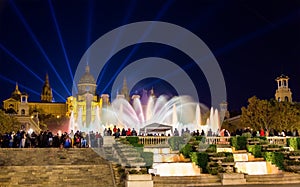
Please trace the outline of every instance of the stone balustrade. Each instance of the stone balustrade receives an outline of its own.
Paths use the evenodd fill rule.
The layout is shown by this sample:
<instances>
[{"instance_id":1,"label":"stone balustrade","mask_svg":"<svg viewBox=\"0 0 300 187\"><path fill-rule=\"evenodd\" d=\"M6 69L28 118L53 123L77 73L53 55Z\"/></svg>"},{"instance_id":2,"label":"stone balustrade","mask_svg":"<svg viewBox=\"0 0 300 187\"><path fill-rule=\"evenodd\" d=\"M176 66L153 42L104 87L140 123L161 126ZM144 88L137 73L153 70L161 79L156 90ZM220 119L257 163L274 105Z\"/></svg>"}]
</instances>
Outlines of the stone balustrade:
<instances>
[{"instance_id":1,"label":"stone balustrade","mask_svg":"<svg viewBox=\"0 0 300 187\"><path fill-rule=\"evenodd\" d=\"M230 143L230 137L205 137L205 143L208 144L228 144L229 141Z\"/></svg>"},{"instance_id":2,"label":"stone balustrade","mask_svg":"<svg viewBox=\"0 0 300 187\"><path fill-rule=\"evenodd\" d=\"M168 139L171 137L165 136L139 136L139 143L146 145L164 145L168 144ZM227 144L230 142L230 138L232 137L205 137L205 143L208 144ZM266 137L270 144L272 144L283 145L283 146L287 145L287 139L290 137Z\"/></svg>"},{"instance_id":3,"label":"stone balustrade","mask_svg":"<svg viewBox=\"0 0 300 187\"><path fill-rule=\"evenodd\" d=\"M287 144L287 139L290 137L267 137L267 139L271 145L272 144L281 145L286 146Z\"/></svg>"},{"instance_id":4,"label":"stone balustrade","mask_svg":"<svg viewBox=\"0 0 300 187\"><path fill-rule=\"evenodd\" d=\"M168 138L170 137L166 136L139 136L139 143L145 145L164 145L168 144Z\"/></svg>"}]
</instances>

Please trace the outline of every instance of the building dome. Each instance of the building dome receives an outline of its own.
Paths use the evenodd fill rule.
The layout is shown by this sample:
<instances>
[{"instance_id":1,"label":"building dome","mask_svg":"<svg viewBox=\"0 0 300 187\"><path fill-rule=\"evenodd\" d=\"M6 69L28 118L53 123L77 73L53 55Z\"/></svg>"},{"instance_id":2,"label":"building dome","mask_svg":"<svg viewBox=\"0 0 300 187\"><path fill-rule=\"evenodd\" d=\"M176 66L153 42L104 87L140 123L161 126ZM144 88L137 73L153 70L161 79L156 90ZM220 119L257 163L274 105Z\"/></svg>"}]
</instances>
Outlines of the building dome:
<instances>
[{"instance_id":1,"label":"building dome","mask_svg":"<svg viewBox=\"0 0 300 187\"><path fill-rule=\"evenodd\" d=\"M85 71L85 73L81 78L78 83L78 94L81 95L85 94L86 93L90 93L94 95L96 94L96 82L93 76L93 75L90 74L90 69L88 65L87 64Z\"/></svg>"},{"instance_id":2,"label":"building dome","mask_svg":"<svg viewBox=\"0 0 300 187\"><path fill-rule=\"evenodd\" d=\"M16 86L14 91L12 92L11 97L12 98L16 100L20 100L21 94L20 90L19 92L18 84L16 82Z\"/></svg>"},{"instance_id":3,"label":"building dome","mask_svg":"<svg viewBox=\"0 0 300 187\"><path fill-rule=\"evenodd\" d=\"M85 70L85 74L80 78L82 79L80 79L78 84L96 84L96 82L93 76L93 75L90 74L90 69L88 65L87 65Z\"/></svg>"}]
</instances>

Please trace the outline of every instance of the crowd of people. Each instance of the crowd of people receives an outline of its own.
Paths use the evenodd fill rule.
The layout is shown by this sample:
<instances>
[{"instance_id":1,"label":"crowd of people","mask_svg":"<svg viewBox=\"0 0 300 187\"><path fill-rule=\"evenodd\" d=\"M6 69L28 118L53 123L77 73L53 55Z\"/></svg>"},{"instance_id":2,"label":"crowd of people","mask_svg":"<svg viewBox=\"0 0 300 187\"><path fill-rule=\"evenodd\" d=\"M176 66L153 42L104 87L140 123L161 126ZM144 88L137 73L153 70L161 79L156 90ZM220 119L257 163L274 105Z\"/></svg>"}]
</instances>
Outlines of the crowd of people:
<instances>
[{"instance_id":1,"label":"crowd of people","mask_svg":"<svg viewBox=\"0 0 300 187\"><path fill-rule=\"evenodd\" d=\"M277 136L281 137L292 136L299 136L299 133L297 129L291 130L283 130L269 129L271 130L261 128L260 130L254 130L250 128L246 128L242 129L236 129L236 131L231 133L234 135L242 135L244 133L249 133L253 136L252 137L268 136L267 137Z\"/></svg>"},{"instance_id":2,"label":"crowd of people","mask_svg":"<svg viewBox=\"0 0 300 187\"><path fill-rule=\"evenodd\" d=\"M95 133L92 131L87 134L83 132L78 131L74 133L72 130L70 133L64 132L66 133L60 133L54 134L50 130L42 131L38 134L34 132L30 132L20 131L7 133L0 135L0 148L32 148L61 147L67 148L74 147L82 148L89 147L102 147L103 141L101 134L97 132Z\"/></svg>"},{"instance_id":3,"label":"crowd of people","mask_svg":"<svg viewBox=\"0 0 300 187\"><path fill-rule=\"evenodd\" d=\"M90 131L92 132L87 133L79 131L67 133L68 132L54 134L48 130L46 131L41 131L40 133L20 131L7 133L0 135L0 148L33 148L37 147L41 148L50 147L61 147L68 148L75 147L79 148L94 147L102 147L103 143L103 137L101 133ZM198 130L191 132L188 128L182 129L180 135L177 128L175 128L173 134L174 136L178 136L187 133L193 136L232 136L241 135L244 133L250 133L252 137L267 136L279 136L283 137L288 136L299 136L298 130L291 131L287 130L278 131L274 129L269 130L265 129L260 129L258 132L250 128L238 129L234 132L229 133L228 130L223 129L214 133L210 128L206 135L204 130ZM104 129L103 134L105 136L113 136L118 139L121 136L138 136L137 132L133 127L132 129L128 128L127 130L124 128L120 129L115 126L112 130L110 128ZM147 136L165 136L163 133L161 134L147 134ZM169 133L168 136L172 136Z\"/></svg>"}]
</instances>

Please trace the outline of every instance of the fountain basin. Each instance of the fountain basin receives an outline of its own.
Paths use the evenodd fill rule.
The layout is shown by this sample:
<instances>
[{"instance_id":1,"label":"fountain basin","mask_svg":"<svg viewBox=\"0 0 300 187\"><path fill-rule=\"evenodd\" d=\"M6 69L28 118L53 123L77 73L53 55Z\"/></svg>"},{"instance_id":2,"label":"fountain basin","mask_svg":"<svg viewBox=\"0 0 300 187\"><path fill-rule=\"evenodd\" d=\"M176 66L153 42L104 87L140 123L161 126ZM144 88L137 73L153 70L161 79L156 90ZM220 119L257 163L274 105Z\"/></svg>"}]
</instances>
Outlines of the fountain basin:
<instances>
[{"instance_id":1,"label":"fountain basin","mask_svg":"<svg viewBox=\"0 0 300 187\"><path fill-rule=\"evenodd\" d=\"M164 176L200 176L200 168L196 165L193 163L189 162L185 163L184 162L178 163L174 162L172 163L154 163L153 165L153 169L151 170L155 175Z\"/></svg>"}]
</instances>

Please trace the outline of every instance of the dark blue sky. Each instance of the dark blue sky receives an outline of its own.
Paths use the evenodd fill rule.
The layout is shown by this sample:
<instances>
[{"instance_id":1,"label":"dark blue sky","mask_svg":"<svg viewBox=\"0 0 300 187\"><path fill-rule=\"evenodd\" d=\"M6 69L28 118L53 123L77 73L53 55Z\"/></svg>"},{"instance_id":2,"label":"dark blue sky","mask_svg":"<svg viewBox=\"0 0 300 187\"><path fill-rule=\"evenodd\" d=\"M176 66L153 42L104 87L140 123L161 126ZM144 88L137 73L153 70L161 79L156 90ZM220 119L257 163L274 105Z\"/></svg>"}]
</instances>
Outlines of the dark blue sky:
<instances>
[{"instance_id":1,"label":"dark blue sky","mask_svg":"<svg viewBox=\"0 0 300 187\"><path fill-rule=\"evenodd\" d=\"M276 86L274 79L283 73L291 77L290 84L295 102L300 100L300 9L300 1L290 1L286 3L282 1L218 1L214 0L182 1L167 0L155 1L119 1L51 0L52 8L48 0L20 0L16 1L0 0L0 101L8 98L13 90L15 82L20 83L20 90L28 93L31 101L38 101L43 83L39 78L43 79L48 72L56 101L62 101L71 94L72 77L83 54L93 42L106 33L120 26L130 23L141 21L161 21L173 23L190 30L205 42L215 56L223 72L227 89L229 109L237 109L246 104L248 98L255 95L261 98L270 98L274 97ZM168 59L183 67L189 67L184 69L190 76L198 90L200 100L210 106L210 97L209 88L205 78L201 71L190 58L180 51L169 46L158 44L141 44L127 60L127 57L136 46L128 47L113 56L109 61L98 87L98 93L104 93L109 92L112 85L107 85L121 64L128 64L141 58L154 56ZM156 81L154 85L148 85L148 89L153 86L160 93L173 94L174 92L169 85ZM137 89L145 83L149 83L149 79L142 82L133 89ZM57 33L57 25L61 34ZM52 18L55 14L56 21ZM60 39L63 43L64 49L61 44Z\"/></svg>"}]
</instances>

